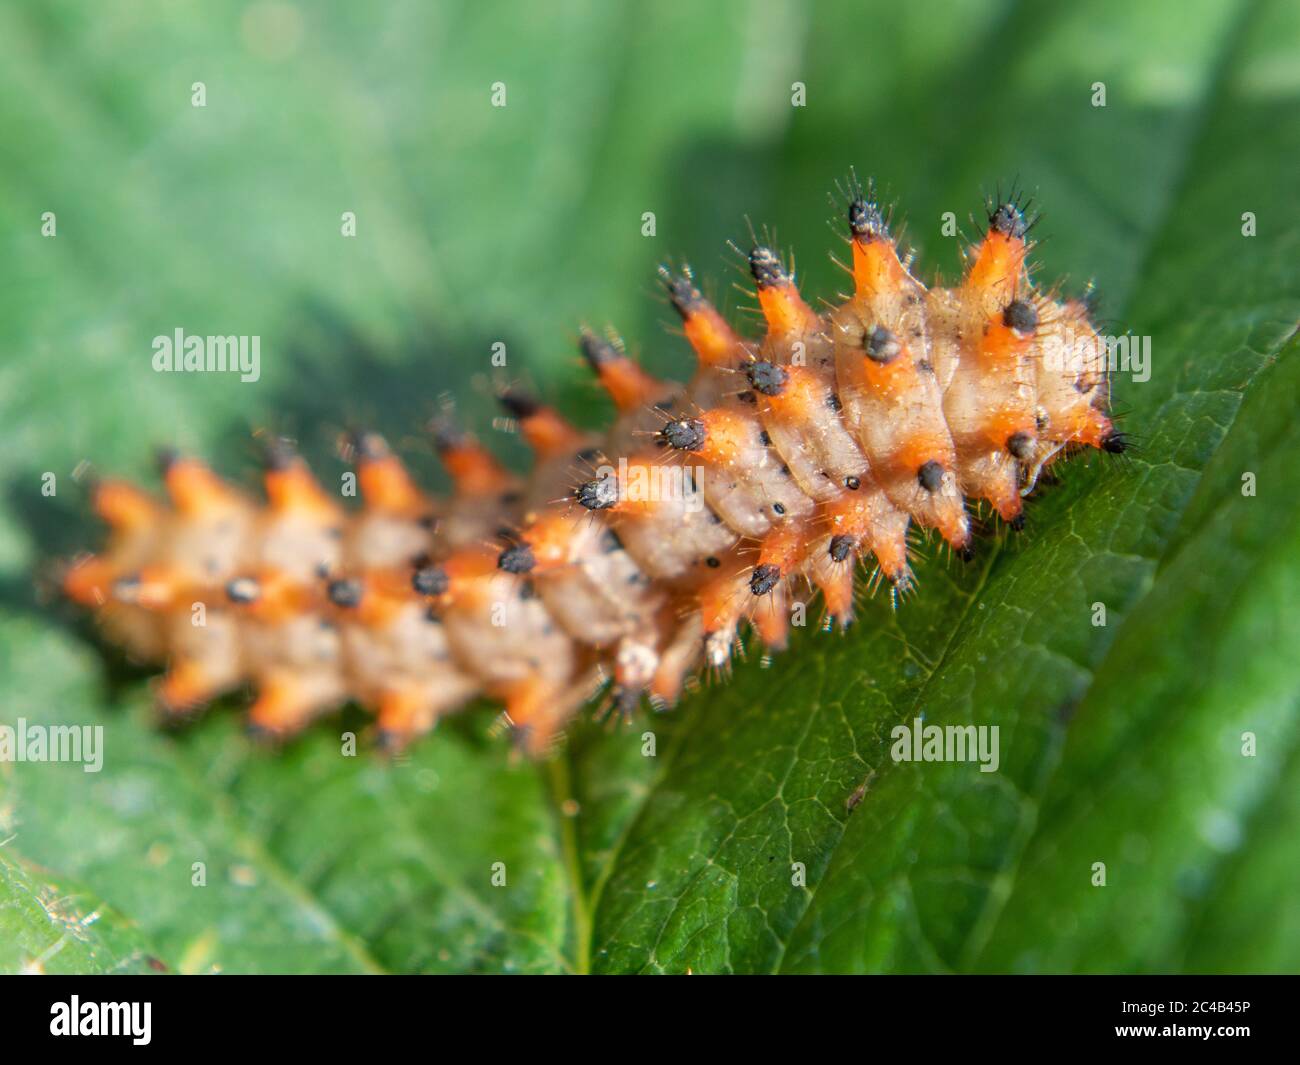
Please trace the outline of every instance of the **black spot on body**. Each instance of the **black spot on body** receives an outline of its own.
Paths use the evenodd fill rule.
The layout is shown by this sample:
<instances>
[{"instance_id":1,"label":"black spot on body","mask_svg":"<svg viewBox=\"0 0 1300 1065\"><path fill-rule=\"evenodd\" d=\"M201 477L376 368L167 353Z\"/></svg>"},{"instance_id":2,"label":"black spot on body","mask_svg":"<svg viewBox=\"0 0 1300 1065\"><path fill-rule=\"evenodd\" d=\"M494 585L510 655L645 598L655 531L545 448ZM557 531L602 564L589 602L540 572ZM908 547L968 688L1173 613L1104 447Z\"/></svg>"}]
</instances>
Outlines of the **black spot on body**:
<instances>
[{"instance_id":1,"label":"black spot on body","mask_svg":"<svg viewBox=\"0 0 1300 1065\"><path fill-rule=\"evenodd\" d=\"M1007 451L1020 461L1027 462L1032 459L1035 450L1033 437L1025 432L1017 432L1008 438L1006 445Z\"/></svg>"},{"instance_id":2,"label":"black spot on body","mask_svg":"<svg viewBox=\"0 0 1300 1065\"><path fill-rule=\"evenodd\" d=\"M537 562L530 546L526 544L515 544L502 551L498 558L498 568L506 573L521 574L530 572Z\"/></svg>"},{"instance_id":3,"label":"black spot on body","mask_svg":"<svg viewBox=\"0 0 1300 1065\"><path fill-rule=\"evenodd\" d=\"M867 357L878 364L883 365L889 363L901 353L901 347L893 333L883 326L877 325L865 332L863 344Z\"/></svg>"},{"instance_id":4,"label":"black spot on body","mask_svg":"<svg viewBox=\"0 0 1300 1065\"><path fill-rule=\"evenodd\" d=\"M702 447L707 437L706 427L701 419L683 418L666 423L659 434L660 441L667 446L677 450L696 451Z\"/></svg>"},{"instance_id":5,"label":"black spot on body","mask_svg":"<svg viewBox=\"0 0 1300 1065\"><path fill-rule=\"evenodd\" d=\"M1024 335L1029 335L1035 332L1038 322L1038 314L1033 305L1023 300L1014 300L1005 307L1002 318L1004 326Z\"/></svg>"},{"instance_id":6,"label":"black spot on body","mask_svg":"<svg viewBox=\"0 0 1300 1065\"><path fill-rule=\"evenodd\" d=\"M1102 440L1101 447L1107 452L1113 454L1122 454L1133 446L1126 434L1113 430Z\"/></svg>"},{"instance_id":7,"label":"black spot on body","mask_svg":"<svg viewBox=\"0 0 1300 1065\"><path fill-rule=\"evenodd\" d=\"M229 600L234 603L241 604L247 604L256 601L260 595L260 586L254 578L248 577L241 577L230 580L226 586L226 593Z\"/></svg>"},{"instance_id":8,"label":"black spot on body","mask_svg":"<svg viewBox=\"0 0 1300 1065\"><path fill-rule=\"evenodd\" d=\"M125 601L133 600L138 593L141 583L141 578L137 573L117 578L112 587L112 592L115 598Z\"/></svg>"},{"instance_id":9,"label":"black spot on body","mask_svg":"<svg viewBox=\"0 0 1300 1065\"><path fill-rule=\"evenodd\" d=\"M605 476L579 485L574 491L574 497L578 503L588 510L601 510L611 508L618 502L619 492L617 479L612 476Z\"/></svg>"},{"instance_id":10,"label":"black spot on body","mask_svg":"<svg viewBox=\"0 0 1300 1065\"><path fill-rule=\"evenodd\" d=\"M757 596L765 595L771 592L781 577L781 571L779 566L768 563L756 567L751 577L750 584L751 593Z\"/></svg>"},{"instance_id":11,"label":"black spot on body","mask_svg":"<svg viewBox=\"0 0 1300 1065\"><path fill-rule=\"evenodd\" d=\"M425 566L416 570L412 576L412 587L418 594L428 596L437 596L445 594L449 586L448 574L440 567L434 566Z\"/></svg>"},{"instance_id":12,"label":"black spot on body","mask_svg":"<svg viewBox=\"0 0 1300 1065\"><path fill-rule=\"evenodd\" d=\"M331 603L342 608L354 608L360 604L365 589L360 581L351 579L340 579L332 581L328 586L327 594Z\"/></svg>"},{"instance_id":13,"label":"black spot on body","mask_svg":"<svg viewBox=\"0 0 1300 1065\"><path fill-rule=\"evenodd\" d=\"M749 364L746 371L749 382L756 391L768 396L780 396L788 382L788 374L781 366L765 361L757 361Z\"/></svg>"},{"instance_id":14,"label":"black spot on body","mask_svg":"<svg viewBox=\"0 0 1300 1065\"><path fill-rule=\"evenodd\" d=\"M918 483L926 490L932 493L938 491L941 486L944 472L942 465L935 460L929 460L918 469Z\"/></svg>"},{"instance_id":15,"label":"black spot on body","mask_svg":"<svg viewBox=\"0 0 1300 1065\"><path fill-rule=\"evenodd\" d=\"M718 568L720 565L720 559L710 556L704 560L709 568Z\"/></svg>"}]
</instances>

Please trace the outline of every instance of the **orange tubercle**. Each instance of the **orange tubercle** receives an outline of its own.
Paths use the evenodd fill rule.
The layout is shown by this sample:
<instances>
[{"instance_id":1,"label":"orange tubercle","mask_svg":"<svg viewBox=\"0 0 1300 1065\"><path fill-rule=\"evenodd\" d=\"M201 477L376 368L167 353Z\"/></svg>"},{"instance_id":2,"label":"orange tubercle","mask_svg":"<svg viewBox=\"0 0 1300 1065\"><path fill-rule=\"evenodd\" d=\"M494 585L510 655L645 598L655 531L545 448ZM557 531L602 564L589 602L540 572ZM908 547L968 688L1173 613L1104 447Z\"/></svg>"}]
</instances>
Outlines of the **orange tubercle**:
<instances>
[{"instance_id":1,"label":"orange tubercle","mask_svg":"<svg viewBox=\"0 0 1300 1065\"><path fill-rule=\"evenodd\" d=\"M896 247L891 240L877 238L869 240L854 239L852 243L853 273L856 293L860 296L869 296L900 291L911 278L899 258Z\"/></svg>"},{"instance_id":2,"label":"orange tubercle","mask_svg":"<svg viewBox=\"0 0 1300 1065\"><path fill-rule=\"evenodd\" d=\"M179 458L169 463L164 475L164 481L167 492L177 510L187 515L196 516L237 505L240 498L234 490L217 476L204 464L190 458Z\"/></svg>"},{"instance_id":3,"label":"orange tubercle","mask_svg":"<svg viewBox=\"0 0 1300 1065\"><path fill-rule=\"evenodd\" d=\"M767 410L782 421L796 426L805 425L815 410L825 403L825 389L814 373L810 372L807 367L786 366L782 367L787 377L785 386L778 394L765 397Z\"/></svg>"},{"instance_id":4,"label":"orange tubercle","mask_svg":"<svg viewBox=\"0 0 1300 1065\"><path fill-rule=\"evenodd\" d=\"M118 480L107 480L98 484L94 492L94 507L101 519L115 528L124 529L144 528L158 520L162 514L162 509L158 502L142 490L124 481Z\"/></svg>"},{"instance_id":5,"label":"orange tubercle","mask_svg":"<svg viewBox=\"0 0 1300 1065\"><path fill-rule=\"evenodd\" d=\"M580 347L590 366L595 370L602 385L620 411L627 411L649 403L664 394L665 386L645 371L612 342L601 338L585 330L580 339Z\"/></svg>"},{"instance_id":6,"label":"orange tubercle","mask_svg":"<svg viewBox=\"0 0 1300 1065\"><path fill-rule=\"evenodd\" d=\"M728 465L739 460L750 445L753 434L749 418L739 412L724 408L716 408L702 413L698 419L704 424L706 435L702 446L697 453L707 462L719 465Z\"/></svg>"},{"instance_id":7,"label":"orange tubercle","mask_svg":"<svg viewBox=\"0 0 1300 1065\"><path fill-rule=\"evenodd\" d=\"M284 468L267 470L264 476L265 489L271 508L281 511L295 511L316 516L323 520L334 520L341 512L341 507L323 491L304 463L296 461Z\"/></svg>"},{"instance_id":8,"label":"orange tubercle","mask_svg":"<svg viewBox=\"0 0 1300 1065\"><path fill-rule=\"evenodd\" d=\"M802 298L792 281L760 287L758 293L760 307L766 321L770 335L780 335L803 332L817 327L819 320L817 315Z\"/></svg>"},{"instance_id":9,"label":"orange tubercle","mask_svg":"<svg viewBox=\"0 0 1300 1065\"><path fill-rule=\"evenodd\" d=\"M966 290L1004 293L1009 297L1016 290L1024 270L1024 264L1028 249L1024 238L1013 236L991 229L978 247L963 283Z\"/></svg>"},{"instance_id":10,"label":"orange tubercle","mask_svg":"<svg viewBox=\"0 0 1300 1065\"><path fill-rule=\"evenodd\" d=\"M570 560L571 549L578 527L579 516L568 513L553 512L543 515L525 529L520 539L532 549L535 564L532 572L541 573L567 565Z\"/></svg>"},{"instance_id":11,"label":"orange tubercle","mask_svg":"<svg viewBox=\"0 0 1300 1065\"><path fill-rule=\"evenodd\" d=\"M361 459L358 465L357 475L365 503L370 508L396 514L418 514L428 509L428 503L424 495L419 490L402 463L395 455L387 454L381 457Z\"/></svg>"},{"instance_id":12,"label":"orange tubercle","mask_svg":"<svg viewBox=\"0 0 1300 1065\"><path fill-rule=\"evenodd\" d=\"M90 607L97 607L104 604L109 597L109 590L116 576L113 566L101 556L90 556L73 565L64 575L62 583L64 594L79 604Z\"/></svg>"},{"instance_id":13,"label":"orange tubercle","mask_svg":"<svg viewBox=\"0 0 1300 1065\"><path fill-rule=\"evenodd\" d=\"M479 444L466 440L440 451L441 461L454 481L457 493L463 496L476 496L491 495L508 490L514 484L514 479L497 461L494 456Z\"/></svg>"},{"instance_id":14,"label":"orange tubercle","mask_svg":"<svg viewBox=\"0 0 1300 1065\"><path fill-rule=\"evenodd\" d=\"M540 408L533 413L521 419L520 424L524 438L539 456L550 457L580 448L583 441L581 433L550 408Z\"/></svg>"},{"instance_id":15,"label":"orange tubercle","mask_svg":"<svg viewBox=\"0 0 1300 1065\"><path fill-rule=\"evenodd\" d=\"M174 662L158 683L156 690L158 701L162 709L171 713L181 713L213 698L220 692L204 668L197 662L185 658Z\"/></svg>"},{"instance_id":16,"label":"orange tubercle","mask_svg":"<svg viewBox=\"0 0 1300 1065\"><path fill-rule=\"evenodd\" d=\"M784 650L788 644L791 619L787 606L784 588L774 590L772 595L759 601L754 605L750 621L765 647L772 651Z\"/></svg>"},{"instance_id":17,"label":"orange tubercle","mask_svg":"<svg viewBox=\"0 0 1300 1065\"><path fill-rule=\"evenodd\" d=\"M733 365L738 359L742 350L740 339L717 310L710 305L702 303L692 308L684 319L683 326L686 337L702 363L706 365L724 367Z\"/></svg>"},{"instance_id":18,"label":"orange tubercle","mask_svg":"<svg viewBox=\"0 0 1300 1065\"><path fill-rule=\"evenodd\" d=\"M251 725L277 738L289 736L301 730L309 721L315 708L315 702L306 685L291 675L276 674L263 679L257 696L249 710L249 721Z\"/></svg>"}]
</instances>

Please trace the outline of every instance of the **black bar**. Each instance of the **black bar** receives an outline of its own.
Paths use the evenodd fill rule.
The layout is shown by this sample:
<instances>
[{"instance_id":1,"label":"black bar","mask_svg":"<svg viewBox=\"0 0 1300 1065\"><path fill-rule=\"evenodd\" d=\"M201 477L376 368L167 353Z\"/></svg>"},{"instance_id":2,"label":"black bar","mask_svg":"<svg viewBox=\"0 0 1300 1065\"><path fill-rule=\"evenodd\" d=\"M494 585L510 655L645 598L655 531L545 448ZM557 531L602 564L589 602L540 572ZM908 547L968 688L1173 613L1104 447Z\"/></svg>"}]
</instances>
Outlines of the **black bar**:
<instances>
[{"instance_id":1,"label":"black bar","mask_svg":"<svg viewBox=\"0 0 1300 1065\"><path fill-rule=\"evenodd\" d=\"M706 976L707 990L673 981L595 981L575 989L564 982L528 983L506 977L294 977L124 978L120 977L8 977L0 981L4 1051L55 1050L62 1044L93 1052L110 1044L131 1051L199 1049L206 1054L246 1050L380 1054L418 1047L480 1046L490 1058L513 1040L534 1054L574 1053L572 1043L598 1037L604 1054L620 1054L620 1030L631 1048L660 1048L669 1058L696 1057L712 1043L730 1054L756 1041L767 1057L782 1044L820 1056L845 1040L872 1057L890 1047L988 1052L1008 1048L1043 1052L1123 1046L1180 1050L1200 1045L1216 1053L1296 1046L1296 977L821 977L726 983ZM75 995L81 1025L115 1022L127 1035L51 1034L69 1023ZM134 1004L136 1010L101 1010L100 1003ZM1209 1036L1178 1031L1209 1028Z\"/></svg>"}]
</instances>

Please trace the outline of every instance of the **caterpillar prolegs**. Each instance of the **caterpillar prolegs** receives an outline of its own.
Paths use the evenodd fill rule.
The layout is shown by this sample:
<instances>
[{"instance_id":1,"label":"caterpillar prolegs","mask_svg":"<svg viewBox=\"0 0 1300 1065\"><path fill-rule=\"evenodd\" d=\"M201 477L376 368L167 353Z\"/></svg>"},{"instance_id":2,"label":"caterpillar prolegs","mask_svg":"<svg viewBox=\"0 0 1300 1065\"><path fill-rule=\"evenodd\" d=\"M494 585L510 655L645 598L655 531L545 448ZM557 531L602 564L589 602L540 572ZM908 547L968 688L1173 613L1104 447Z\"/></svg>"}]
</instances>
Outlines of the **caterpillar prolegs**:
<instances>
[{"instance_id":1,"label":"caterpillar prolegs","mask_svg":"<svg viewBox=\"0 0 1300 1065\"><path fill-rule=\"evenodd\" d=\"M604 439L582 432L518 389L499 396L537 458L527 478L511 475L472 436L444 418L432 425L434 444L455 483L451 499L427 497L379 435L363 431L349 441L364 506L352 512L321 488L286 441L266 444L265 505L255 502L190 457L167 456L162 467L169 506L119 480L97 483L94 506L112 530L103 552L72 563L63 581L69 596L98 610L111 637L139 657L168 663L156 693L166 713L181 714L245 683L255 687L250 726L279 739L350 699L376 712L379 743L397 749L478 695L499 699L525 750L543 752L583 704L606 684L619 708L672 704L698 667L725 668L745 624L772 650L785 646L795 587L813 586L836 623L850 621L861 561L897 592L910 590L909 529L932 530L962 556L972 549L967 499L983 501L1012 528L1022 524L1022 503L1043 467L1079 447L1121 452L1127 444L1110 420L1105 351L1082 302L1034 286L1027 267L1029 218L1019 200L992 203L986 233L970 247L959 285L928 288L915 277L871 191L853 190L847 212L854 293L820 313L804 301L780 256L760 244L747 255L767 333L757 340L741 336L703 296L688 271L660 273L698 364L687 386L658 381L638 366L616 341L583 331L580 348L618 411Z\"/></svg>"}]
</instances>

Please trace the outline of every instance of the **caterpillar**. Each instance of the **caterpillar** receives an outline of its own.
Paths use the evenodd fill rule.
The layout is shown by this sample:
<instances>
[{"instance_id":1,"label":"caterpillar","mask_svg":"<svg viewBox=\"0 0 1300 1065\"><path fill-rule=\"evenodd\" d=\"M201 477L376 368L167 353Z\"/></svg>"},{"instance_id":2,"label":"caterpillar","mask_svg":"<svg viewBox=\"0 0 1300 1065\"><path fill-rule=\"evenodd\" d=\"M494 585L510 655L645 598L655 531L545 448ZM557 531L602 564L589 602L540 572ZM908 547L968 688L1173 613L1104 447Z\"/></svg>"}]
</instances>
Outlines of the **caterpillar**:
<instances>
[{"instance_id":1,"label":"caterpillar","mask_svg":"<svg viewBox=\"0 0 1300 1065\"><path fill-rule=\"evenodd\" d=\"M795 588L819 591L829 624L849 623L864 561L867 589L886 582L896 597L913 590L911 530L934 536L964 558L972 552L971 500L1018 530L1024 501L1046 466L1079 449L1124 452L1128 439L1112 424L1105 353L1084 302L1030 280L1030 205L1017 196L990 200L987 230L967 248L958 285L926 288L902 253L872 187L851 184L846 199L852 293L820 312L806 303L780 254L759 242L746 254L766 332L761 338L743 337L701 293L689 268L659 272L698 363L685 387L653 378L613 338L583 330L579 347L617 411L604 438L580 431L528 393L508 387L498 397L536 456L526 479L505 470L476 438L445 415L431 425L433 443L454 482L451 498L435 500L422 491L380 434L359 431L346 444L364 504L350 511L320 486L287 440L265 440L265 505L260 505L193 458L167 454L161 463L168 504L121 480L94 484L94 507L111 531L104 550L69 563L62 582L68 597L97 611L107 635L136 657L168 664L155 692L164 715L184 715L232 689L253 685L250 729L280 740L349 700L374 711L378 745L396 751L477 696L498 700L525 751L545 753L579 709L604 687L610 707L671 706L698 669L725 670L746 625L772 651L786 646Z\"/></svg>"}]
</instances>

